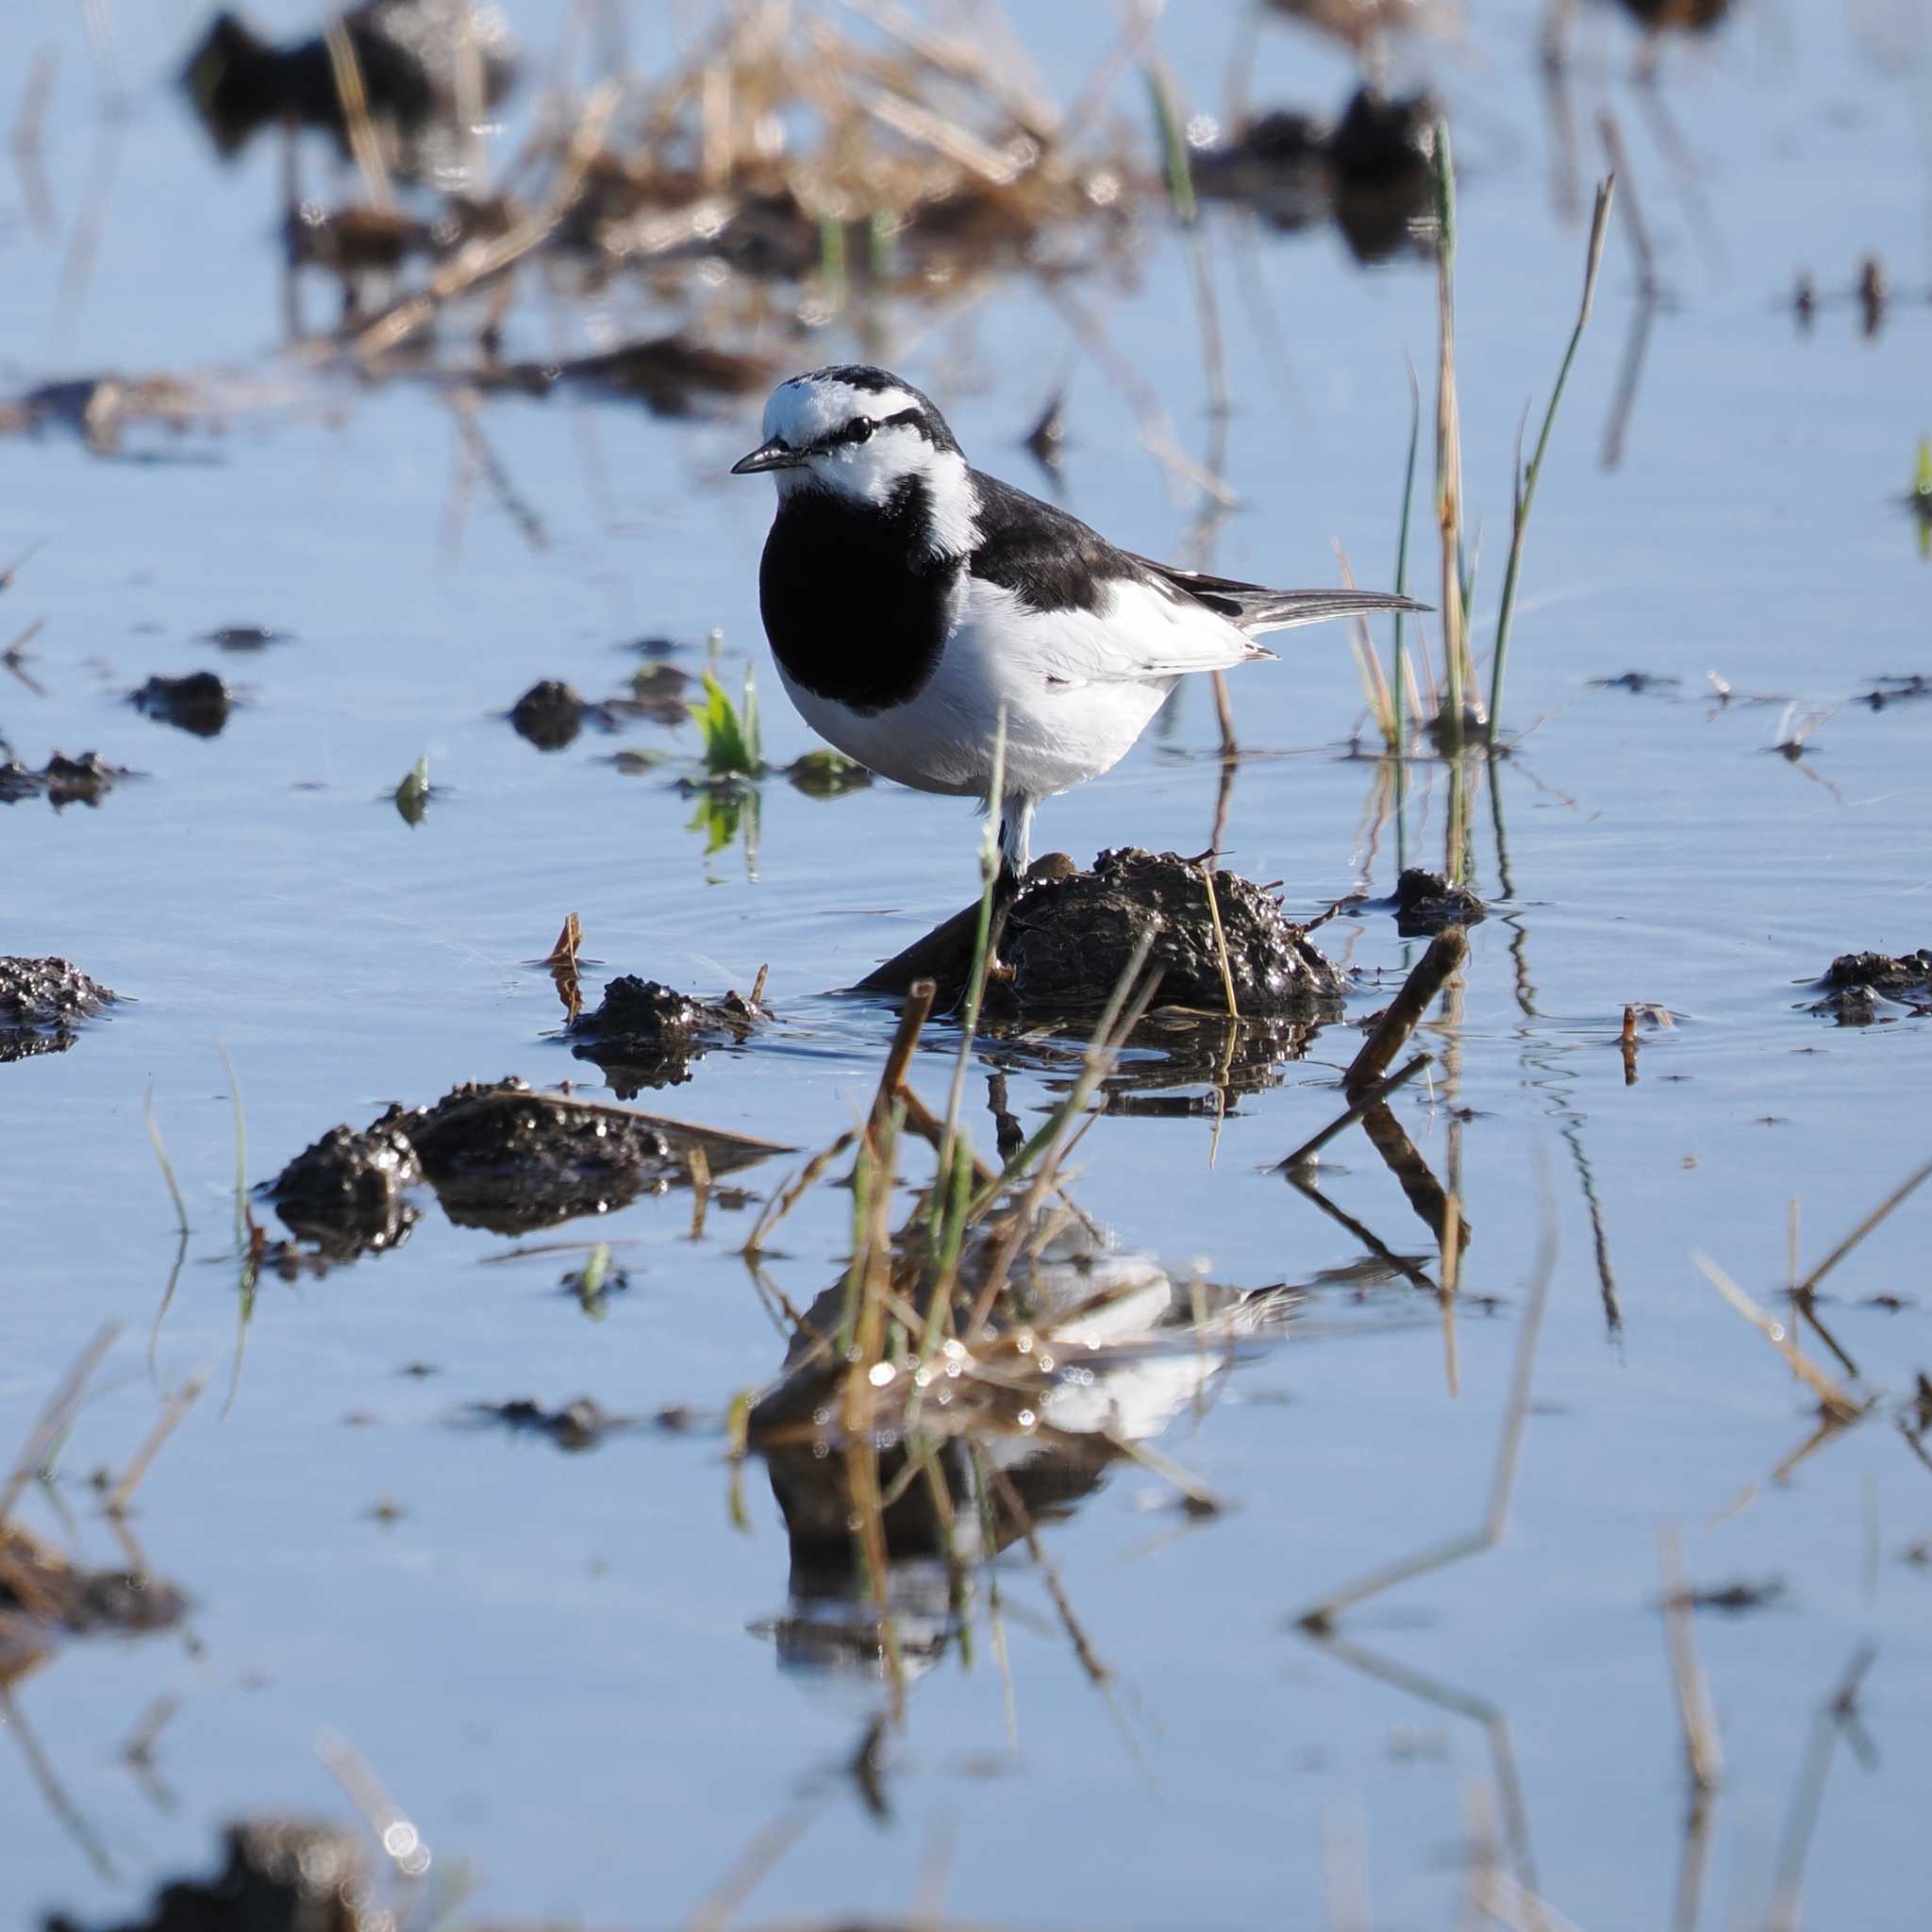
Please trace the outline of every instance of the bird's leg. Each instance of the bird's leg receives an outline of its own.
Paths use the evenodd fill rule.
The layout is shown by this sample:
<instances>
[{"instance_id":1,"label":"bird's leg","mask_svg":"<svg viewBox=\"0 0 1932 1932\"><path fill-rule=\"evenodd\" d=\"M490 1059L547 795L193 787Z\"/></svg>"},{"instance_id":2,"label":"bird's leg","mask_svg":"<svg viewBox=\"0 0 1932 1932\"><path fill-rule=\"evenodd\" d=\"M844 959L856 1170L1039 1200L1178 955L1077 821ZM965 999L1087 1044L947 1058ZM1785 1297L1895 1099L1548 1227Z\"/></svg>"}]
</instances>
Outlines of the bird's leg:
<instances>
[{"instance_id":1,"label":"bird's leg","mask_svg":"<svg viewBox=\"0 0 1932 1932\"><path fill-rule=\"evenodd\" d=\"M1030 828L1035 801L1024 793L1008 793L1000 801L999 864L993 886L988 951L988 977L1004 979L1011 977L1011 970L999 958L999 945L1007 918L1023 884L1029 860Z\"/></svg>"}]
</instances>

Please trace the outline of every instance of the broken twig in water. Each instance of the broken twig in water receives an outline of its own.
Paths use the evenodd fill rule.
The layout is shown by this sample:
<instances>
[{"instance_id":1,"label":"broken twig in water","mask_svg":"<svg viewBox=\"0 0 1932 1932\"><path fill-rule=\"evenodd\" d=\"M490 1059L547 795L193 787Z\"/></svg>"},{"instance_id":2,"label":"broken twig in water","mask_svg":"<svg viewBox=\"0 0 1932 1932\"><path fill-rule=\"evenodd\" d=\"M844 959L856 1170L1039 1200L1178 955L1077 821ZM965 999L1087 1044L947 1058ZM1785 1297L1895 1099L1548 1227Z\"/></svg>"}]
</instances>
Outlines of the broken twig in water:
<instances>
[{"instance_id":1,"label":"broken twig in water","mask_svg":"<svg viewBox=\"0 0 1932 1932\"><path fill-rule=\"evenodd\" d=\"M1468 946L1462 926L1449 924L1437 935L1352 1061L1342 1079L1343 1090L1353 1095L1380 1079L1421 1021L1428 1006L1467 956Z\"/></svg>"},{"instance_id":2,"label":"broken twig in water","mask_svg":"<svg viewBox=\"0 0 1932 1932\"><path fill-rule=\"evenodd\" d=\"M1320 1150L1382 1103L1430 1062L1431 1056L1420 1053L1394 1074L1380 1081L1357 1097L1348 1109L1291 1153L1277 1166L1276 1171L1293 1171L1308 1164Z\"/></svg>"},{"instance_id":3,"label":"broken twig in water","mask_svg":"<svg viewBox=\"0 0 1932 1932\"><path fill-rule=\"evenodd\" d=\"M1840 1383L1803 1354L1784 1325L1767 1312L1707 1256L1697 1250L1692 1259L1713 1287L1772 1342L1797 1376L1811 1390L1830 1421L1840 1424L1850 1422L1865 1411L1866 1405L1857 1402Z\"/></svg>"}]
</instances>

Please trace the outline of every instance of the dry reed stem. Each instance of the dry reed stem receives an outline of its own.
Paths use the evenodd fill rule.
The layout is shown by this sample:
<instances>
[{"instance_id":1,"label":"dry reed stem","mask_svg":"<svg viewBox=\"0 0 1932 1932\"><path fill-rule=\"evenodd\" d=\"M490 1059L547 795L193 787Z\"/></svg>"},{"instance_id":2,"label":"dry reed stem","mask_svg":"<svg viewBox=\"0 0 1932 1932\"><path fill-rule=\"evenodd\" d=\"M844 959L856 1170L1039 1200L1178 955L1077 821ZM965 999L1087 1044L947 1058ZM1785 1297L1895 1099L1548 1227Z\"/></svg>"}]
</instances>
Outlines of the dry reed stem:
<instances>
[{"instance_id":1,"label":"dry reed stem","mask_svg":"<svg viewBox=\"0 0 1932 1932\"><path fill-rule=\"evenodd\" d=\"M541 208L521 220L501 237L470 242L432 276L426 290L401 298L361 328L354 341L355 354L366 361L392 349L425 326L441 308L486 279L505 271L541 245L561 222L601 148L603 134L624 93L621 83L608 80L593 91L585 104L572 136L560 179Z\"/></svg>"},{"instance_id":2,"label":"dry reed stem","mask_svg":"<svg viewBox=\"0 0 1932 1932\"><path fill-rule=\"evenodd\" d=\"M1070 1601L1058 1569L1044 1551L1030 1511L1004 1471L988 1464L985 1471L1006 1507L1016 1522L1083 1669L1096 1687L1109 1682L1112 1671L1096 1653Z\"/></svg>"},{"instance_id":3,"label":"dry reed stem","mask_svg":"<svg viewBox=\"0 0 1932 1932\"><path fill-rule=\"evenodd\" d=\"M1231 1021L1240 1022L1240 1014L1223 923L1219 911L1211 861L1204 859L1200 868L1217 949L1217 957L1225 999L1227 1015Z\"/></svg>"},{"instance_id":4,"label":"dry reed stem","mask_svg":"<svg viewBox=\"0 0 1932 1932\"><path fill-rule=\"evenodd\" d=\"M852 1129L841 1134L832 1142L809 1158L793 1181L769 1202L753 1227L741 1252L747 1259L758 1256L771 1231L797 1204L824 1173L858 1139L858 1129Z\"/></svg>"},{"instance_id":5,"label":"dry reed stem","mask_svg":"<svg viewBox=\"0 0 1932 1932\"><path fill-rule=\"evenodd\" d=\"M1582 1932L1578 1923L1557 1909L1532 1890L1498 1869L1488 1873L1486 1887L1474 1894L1482 1910L1493 1921L1514 1932Z\"/></svg>"},{"instance_id":6,"label":"dry reed stem","mask_svg":"<svg viewBox=\"0 0 1932 1932\"><path fill-rule=\"evenodd\" d=\"M104 1507L110 1515L121 1516L164 1443L193 1405L205 1387L207 1376L197 1374L171 1399L150 1433L109 1494Z\"/></svg>"},{"instance_id":7,"label":"dry reed stem","mask_svg":"<svg viewBox=\"0 0 1932 1932\"><path fill-rule=\"evenodd\" d=\"M1660 1524L1657 1533L1664 1591L1664 1620L1674 1691L1679 1715L1687 1769L1694 1787L1702 1793L1714 1789L1723 1772L1723 1749L1696 1645L1693 1610L1683 1580L1678 1532L1674 1524Z\"/></svg>"},{"instance_id":8,"label":"dry reed stem","mask_svg":"<svg viewBox=\"0 0 1932 1932\"><path fill-rule=\"evenodd\" d=\"M40 1470L54 1444L67 1430L79 1406L85 1387L120 1333L120 1324L111 1321L100 1327L80 1352L41 1410L27 1435L4 1488L0 1488L0 1530L4 1528L23 1491Z\"/></svg>"},{"instance_id":9,"label":"dry reed stem","mask_svg":"<svg viewBox=\"0 0 1932 1932\"><path fill-rule=\"evenodd\" d=\"M1456 353L1454 268L1457 248L1453 160L1446 124L1439 120L1434 131L1438 239L1438 399L1436 435L1436 509L1441 546L1441 624L1447 702L1441 715L1443 750L1453 759L1464 747L1465 668L1468 645L1461 576L1462 522L1461 457Z\"/></svg>"},{"instance_id":10,"label":"dry reed stem","mask_svg":"<svg viewBox=\"0 0 1932 1932\"><path fill-rule=\"evenodd\" d=\"M796 1841L822 1808L823 1800L809 1800L780 1814L758 1833L730 1868L684 1922L687 1932L724 1932L737 1914L739 1907Z\"/></svg>"},{"instance_id":11,"label":"dry reed stem","mask_svg":"<svg viewBox=\"0 0 1932 1932\"><path fill-rule=\"evenodd\" d=\"M1693 1261L1712 1286L1773 1344L1795 1374L1818 1399L1829 1421L1840 1425L1860 1416L1865 1406L1855 1401L1840 1383L1809 1360L1791 1339L1786 1328L1766 1311L1712 1259L1701 1251L1693 1251Z\"/></svg>"},{"instance_id":12,"label":"dry reed stem","mask_svg":"<svg viewBox=\"0 0 1932 1932\"><path fill-rule=\"evenodd\" d=\"M389 172L373 121L358 55L342 17L332 17L325 25L324 39L350 144L370 207L382 215L393 212L394 199Z\"/></svg>"},{"instance_id":13,"label":"dry reed stem","mask_svg":"<svg viewBox=\"0 0 1932 1932\"><path fill-rule=\"evenodd\" d=\"M406 1878L419 1877L430 1868L429 1849L415 1823L397 1802L363 1754L341 1733L326 1726L316 1738L314 1748L319 1761L334 1778L364 1822L371 1834Z\"/></svg>"},{"instance_id":14,"label":"dry reed stem","mask_svg":"<svg viewBox=\"0 0 1932 1932\"><path fill-rule=\"evenodd\" d=\"M568 913L551 952L541 963L554 966L560 965L575 967L582 940L582 930L578 915L574 911Z\"/></svg>"},{"instance_id":15,"label":"dry reed stem","mask_svg":"<svg viewBox=\"0 0 1932 1932\"><path fill-rule=\"evenodd\" d=\"M1876 1645L1868 1641L1857 1647L1832 1693L1818 1709L1777 1861L1775 1889L1767 1923L1767 1932L1798 1932L1804 1871L1820 1812L1838 1734L1855 1717L1857 1694L1876 1655Z\"/></svg>"},{"instance_id":16,"label":"dry reed stem","mask_svg":"<svg viewBox=\"0 0 1932 1932\"><path fill-rule=\"evenodd\" d=\"M901 1104L905 1077L925 1022L929 1016L936 997L936 985L932 979L921 979L911 984L882 1072L864 1132L868 1150L876 1158L879 1137L895 1107Z\"/></svg>"},{"instance_id":17,"label":"dry reed stem","mask_svg":"<svg viewBox=\"0 0 1932 1932\"><path fill-rule=\"evenodd\" d=\"M982 1332L1006 1284L1018 1249L1053 1184L1055 1174L1066 1151L1065 1132L1085 1107L1154 998L1159 983L1158 973L1150 975L1136 995L1127 998L1127 990L1142 970L1152 943L1152 932L1143 932L1089 1048L1073 1089L1051 1120L1026 1195L990 1263L987 1279L975 1302L964 1332L969 1339ZM1014 1165L1024 1161L1026 1150L1023 1149Z\"/></svg>"},{"instance_id":18,"label":"dry reed stem","mask_svg":"<svg viewBox=\"0 0 1932 1932\"><path fill-rule=\"evenodd\" d=\"M191 1231L184 1198L171 1160L167 1153L159 1132L154 1109L153 1086L151 1080L146 1090L144 1104L144 1121L149 1137L158 1158L176 1215L178 1232L185 1239Z\"/></svg>"},{"instance_id":19,"label":"dry reed stem","mask_svg":"<svg viewBox=\"0 0 1932 1932\"><path fill-rule=\"evenodd\" d=\"M1932 1162L1927 1162L1910 1175L1852 1230L1794 1289L1794 1296L1808 1296L1833 1269L1932 1174Z\"/></svg>"},{"instance_id":20,"label":"dry reed stem","mask_svg":"<svg viewBox=\"0 0 1932 1932\"><path fill-rule=\"evenodd\" d=\"M1505 1535L1528 1410L1535 1354L1556 1261L1557 1237L1554 1211L1548 1197L1548 1182L1540 1166L1542 1223L1529 1301L1521 1325L1486 1517L1478 1528L1378 1568L1334 1591L1290 1619L1291 1625L1317 1634L1326 1634L1341 1611L1414 1577L1441 1569L1495 1545Z\"/></svg>"},{"instance_id":21,"label":"dry reed stem","mask_svg":"<svg viewBox=\"0 0 1932 1932\"><path fill-rule=\"evenodd\" d=\"M1647 302L1655 302L1662 291L1652 238L1641 211L1617 117L1607 108L1599 112L1598 125L1600 137L1611 170L1611 177L1622 185L1626 227L1638 265L1641 295Z\"/></svg>"},{"instance_id":22,"label":"dry reed stem","mask_svg":"<svg viewBox=\"0 0 1932 1932\"><path fill-rule=\"evenodd\" d=\"M1534 1889L1537 1881L1529 1837L1527 1811L1505 1711L1490 1700L1449 1685L1357 1644L1333 1630L1309 1633L1326 1655L1374 1680L1384 1683L1421 1701L1461 1717L1482 1728L1491 1752L1496 1790L1500 1797L1511 1852L1524 1884Z\"/></svg>"},{"instance_id":23,"label":"dry reed stem","mask_svg":"<svg viewBox=\"0 0 1932 1932\"><path fill-rule=\"evenodd\" d=\"M11 1733L43 1801L81 1849L98 1874L118 1885L122 1877L104 1842L66 1790L8 1685L0 1681L0 1730Z\"/></svg>"},{"instance_id":24,"label":"dry reed stem","mask_svg":"<svg viewBox=\"0 0 1932 1932\"><path fill-rule=\"evenodd\" d=\"M1278 1162L1275 1172L1293 1172L1308 1165L1321 1149L1383 1102L1426 1066L1432 1058L1428 1054L1419 1054L1396 1072L1361 1092L1346 1110Z\"/></svg>"},{"instance_id":25,"label":"dry reed stem","mask_svg":"<svg viewBox=\"0 0 1932 1932\"><path fill-rule=\"evenodd\" d=\"M1463 927L1452 925L1443 928L1435 938L1357 1054L1343 1076L1343 1091L1352 1094L1379 1080L1423 1018L1427 1008L1467 957L1468 947Z\"/></svg>"}]
</instances>

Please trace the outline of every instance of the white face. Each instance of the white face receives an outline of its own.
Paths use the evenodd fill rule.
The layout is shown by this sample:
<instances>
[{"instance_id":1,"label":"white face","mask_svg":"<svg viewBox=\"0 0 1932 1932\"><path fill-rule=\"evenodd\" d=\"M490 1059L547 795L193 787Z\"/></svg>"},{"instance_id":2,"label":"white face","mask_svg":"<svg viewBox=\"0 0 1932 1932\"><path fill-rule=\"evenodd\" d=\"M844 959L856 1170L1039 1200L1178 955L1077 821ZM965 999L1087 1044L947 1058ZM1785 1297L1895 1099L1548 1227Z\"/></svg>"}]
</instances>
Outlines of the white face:
<instances>
[{"instance_id":1,"label":"white face","mask_svg":"<svg viewBox=\"0 0 1932 1932\"><path fill-rule=\"evenodd\" d=\"M803 463L771 471L781 500L802 490L818 489L883 508L909 478L924 482L932 512L932 547L944 552L963 552L977 538L972 516L976 507L964 458L957 450L937 447L915 422L890 420L906 413L925 411L920 397L901 388L870 389L822 376L801 376L780 386L767 402L762 425L766 441L780 440L790 450L806 453Z\"/></svg>"}]
</instances>

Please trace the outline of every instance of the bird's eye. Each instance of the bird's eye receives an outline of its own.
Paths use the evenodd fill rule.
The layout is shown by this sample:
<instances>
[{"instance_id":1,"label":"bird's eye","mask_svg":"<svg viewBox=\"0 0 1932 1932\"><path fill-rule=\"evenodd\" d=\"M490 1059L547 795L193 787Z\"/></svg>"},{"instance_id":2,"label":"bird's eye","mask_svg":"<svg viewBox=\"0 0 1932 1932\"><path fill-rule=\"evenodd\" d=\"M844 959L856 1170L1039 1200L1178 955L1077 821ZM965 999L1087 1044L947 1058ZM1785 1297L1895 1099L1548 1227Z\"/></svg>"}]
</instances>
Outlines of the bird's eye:
<instances>
[{"instance_id":1,"label":"bird's eye","mask_svg":"<svg viewBox=\"0 0 1932 1932\"><path fill-rule=\"evenodd\" d=\"M863 443L870 440L874 426L870 419L859 418L850 425L846 432L847 440L855 443Z\"/></svg>"}]
</instances>

